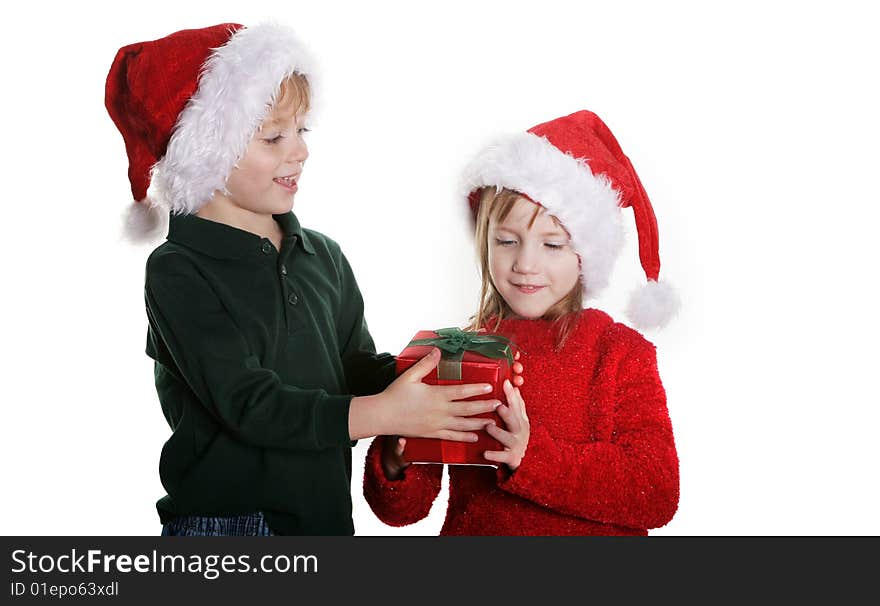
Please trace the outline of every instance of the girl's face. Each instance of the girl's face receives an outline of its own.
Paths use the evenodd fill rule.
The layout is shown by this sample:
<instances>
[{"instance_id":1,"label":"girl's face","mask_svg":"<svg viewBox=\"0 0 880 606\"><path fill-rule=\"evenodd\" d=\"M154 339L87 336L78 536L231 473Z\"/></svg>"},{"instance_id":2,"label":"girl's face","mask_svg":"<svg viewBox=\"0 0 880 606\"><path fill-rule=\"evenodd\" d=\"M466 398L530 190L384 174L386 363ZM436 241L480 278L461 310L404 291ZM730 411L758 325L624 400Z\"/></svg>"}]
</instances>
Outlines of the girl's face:
<instances>
[{"instance_id":1,"label":"girl's face","mask_svg":"<svg viewBox=\"0 0 880 606\"><path fill-rule=\"evenodd\" d=\"M294 196L298 188L298 181L303 169L303 165L308 156L308 150L302 135L308 130L303 126L302 115L272 109L249 143L246 152L228 178L226 186L228 193L227 198L237 207L259 214L284 214L292 209Z\"/></svg>"},{"instance_id":2,"label":"girl's face","mask_svg":"<svg viewBox=\"0 0 880 606\"><path fill-rule=\"evenodd\" d=\"M568 295L575 286L580 275L580 260L572 248L568 234L553 218L542 211L529 228L535 209L535 204L520 196L502 223L491 217L488 232L488 256L490 275L496 289L517 317L528 319L540 318L554 305Z\"/></svg>"}]
</instances>

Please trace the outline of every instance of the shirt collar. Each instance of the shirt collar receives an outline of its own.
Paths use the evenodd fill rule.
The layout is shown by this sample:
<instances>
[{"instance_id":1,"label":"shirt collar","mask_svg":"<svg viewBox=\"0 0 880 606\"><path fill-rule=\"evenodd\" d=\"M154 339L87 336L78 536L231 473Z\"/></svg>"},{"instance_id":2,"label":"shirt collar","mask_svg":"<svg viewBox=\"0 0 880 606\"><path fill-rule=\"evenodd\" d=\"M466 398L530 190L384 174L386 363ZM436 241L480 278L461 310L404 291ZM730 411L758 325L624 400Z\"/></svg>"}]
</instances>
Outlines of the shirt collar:
<instances>
[{"instance_id":1,"label":"shirt collar","mask_svg":"<svg viewBox=\"0 0 880 606\"><path fill-rule=\"evenodd\" d=\"M293 211L279 215L272 215L280 225L284 234L284 238L286 239L295 235L298 243L300 243L304 251L310 254L314 255L315 251L308 235L301 226Z\"/></svg>"},{"instance_id":2,"label":"shirt collar","mask_svg":"<svg viewBox=\"0 0 880 606\"><path fill-rule=\"evenodd\" d=\"M219 259L237 259L256 254L262 254L262 247L266 239L250 232L193 215L176 215L172 214L170 218L168 240L191 248L209 256ZM299 244L306 253L314 255L315 251L308 236L292 211L284 214L272 216L281 227L283 235L282 247Z\"/></svg>"}]
</instances>

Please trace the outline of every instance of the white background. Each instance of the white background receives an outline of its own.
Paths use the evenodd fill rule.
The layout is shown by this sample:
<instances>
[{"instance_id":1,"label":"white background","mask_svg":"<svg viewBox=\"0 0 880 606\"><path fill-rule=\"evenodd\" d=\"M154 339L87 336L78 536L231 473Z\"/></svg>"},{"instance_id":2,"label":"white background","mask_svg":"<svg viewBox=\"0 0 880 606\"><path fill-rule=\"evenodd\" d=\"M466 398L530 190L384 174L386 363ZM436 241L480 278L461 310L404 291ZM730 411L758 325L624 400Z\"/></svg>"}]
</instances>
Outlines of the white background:
<instances>
[{"instance_id":1,"label":"white background","mask_svg":"<svg viewBox=\"0 0 880 606\"><path fill-rule=\"evenodd\" d=\"M159 450L169 434L154 391L151 360L144 354L146 323L142 294L145 250L119 240L119 217L131 198L123 142L103 107L105 75L119 46L226 21L253 24L269 16L294 27L319 59L325 82L321 116L310 136L311 157L294 207L304 224L336 238L350 258L365 297L368 320L379 350L398 352L416 330L464 323L474 309L478 282L463 205L456 197L456 180L466 158L488 139L587 107L604 118L635 165L654 204L661 232L662 276L678 286L686 307L667 331L646 335L656 343L681 463L681 503L676 517L655 535L875 535L880 533L877 368L877 180L880 96L877 92L878 22L856 3L737 2L725 10L696 2L439 2L435 3L215 2L150 2L144 5L18 4L7 16L3 37L2 260L2 511L0 533L18 535L154 535L161 531L153 503L164 493L158 478ZM379 523L363 500L360 481L367 440L355 448L354 513L357 534L437 534L445 513L445 489L426 521L399 530ZM605 297L594 303L620 319L629 292L642 283L630 211L625 211L630 236Z\"/></svg>"}]
</instances>

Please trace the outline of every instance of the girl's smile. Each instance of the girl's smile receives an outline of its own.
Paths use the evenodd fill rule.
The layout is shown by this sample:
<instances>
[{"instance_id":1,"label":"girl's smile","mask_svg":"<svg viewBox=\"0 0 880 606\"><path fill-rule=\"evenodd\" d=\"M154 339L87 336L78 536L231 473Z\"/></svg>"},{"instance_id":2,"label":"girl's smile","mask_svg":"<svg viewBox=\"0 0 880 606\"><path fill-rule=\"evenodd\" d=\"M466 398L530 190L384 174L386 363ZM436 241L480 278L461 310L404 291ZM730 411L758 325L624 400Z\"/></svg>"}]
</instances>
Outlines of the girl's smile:
<instances>
[{"instance_id":1,"label":"girl's smile","mask_svg":"<svg viewBox=\"0 0 880 606\"><path fill-rule=\"evenodd\" d=\"M503 221L499 222L493 218L489 221L488 263L492 282L515 316L531 319L539 318L571 292L580 278L580 264L578 256L571 247L568 234L556 219L525 198L519 197Z\"/></svg>"},{"instance_id":2,"label":"girl's smile","mask_svg":"<svg viewBox=\"0 0 880 606\"><path fill-rule=\"evenodd\" d=\"M536 285L522 284L512 283L512 285L525 294L531 294L541 291L539 290L546 287L543 285Z\"/></svg>"}]
</instances>

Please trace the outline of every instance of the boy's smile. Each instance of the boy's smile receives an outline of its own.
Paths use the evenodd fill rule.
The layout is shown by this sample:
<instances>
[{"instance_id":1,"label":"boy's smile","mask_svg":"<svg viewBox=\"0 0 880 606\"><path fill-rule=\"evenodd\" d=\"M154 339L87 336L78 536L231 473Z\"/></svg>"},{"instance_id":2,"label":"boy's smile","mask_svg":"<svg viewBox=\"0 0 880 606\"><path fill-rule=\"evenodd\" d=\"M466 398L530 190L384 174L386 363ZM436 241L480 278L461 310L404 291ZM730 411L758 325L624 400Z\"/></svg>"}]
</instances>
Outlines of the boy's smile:
<instances>
[{"instance_id":1,"label":"boy's smile","mask_svg":"<svg viewBox=\"0 0 880 606\"><path fill-rule=\"evenodd\" d=\"M296 193L298 188L297 181L300 173L299 173L281 177L277 177L272 180L292 193Z\"/></svg>"},{"instance_id":2,"label":"boy's smile","mask_svg":"<svg viewBox=\"0 0 880 606\"><path fill-rule=\"evenodd\" d=\"M227 181L225 197L236 207L261 215L282 214L292 210L294 194L298 191L298 182L309 152L302 135L308 130L303 127L304 116L276 110L271 111L250 141L245 154L239 161Z\"/></svg>"},{"instance_id":3,"label":"boy's smile","mask_svg":"<svg viewBox=\"0 0 880 606\"><path fill-rule=\"evenodd\" d=\"M303 126L304 116L291 110L273 108L249 142L245 153L238 162L227 180L225 191L216 191L211 200L197 212L199 216L233 226L271 239L276 246L280 248L280 237L279 228L271 215L285 214L291 211L305 161L309 154L303 136L307 129Z\"/></svg>"}]
</instances>

